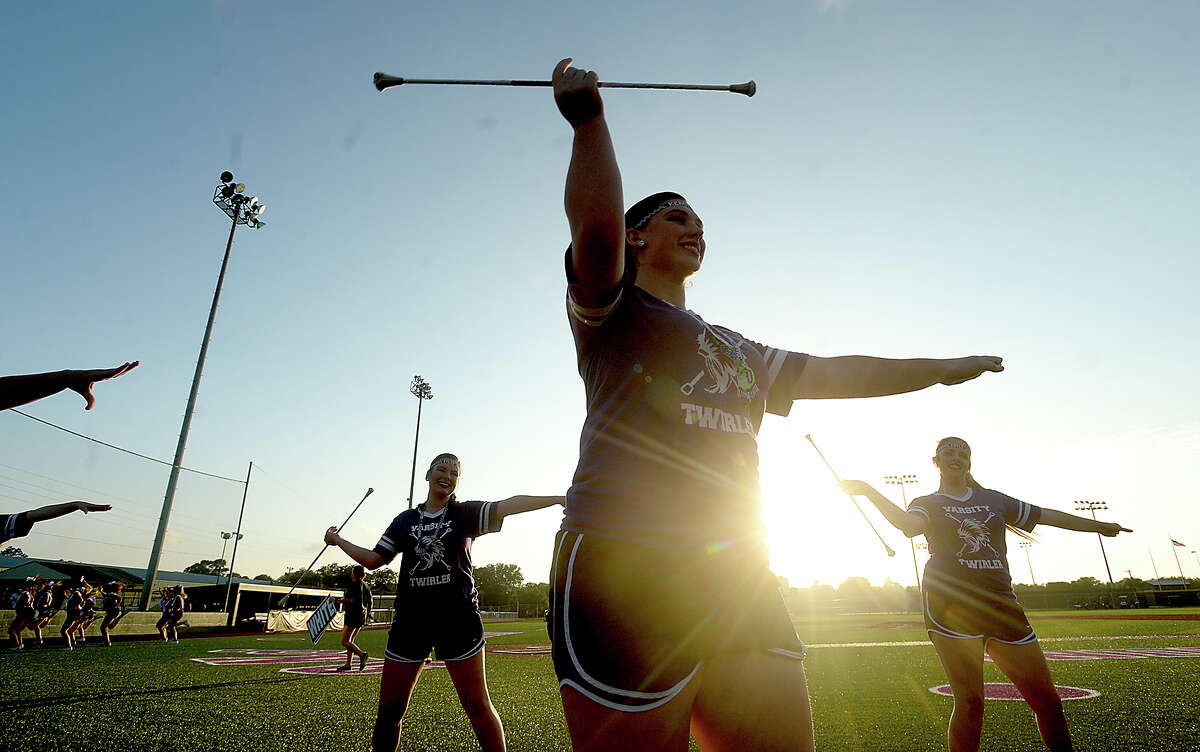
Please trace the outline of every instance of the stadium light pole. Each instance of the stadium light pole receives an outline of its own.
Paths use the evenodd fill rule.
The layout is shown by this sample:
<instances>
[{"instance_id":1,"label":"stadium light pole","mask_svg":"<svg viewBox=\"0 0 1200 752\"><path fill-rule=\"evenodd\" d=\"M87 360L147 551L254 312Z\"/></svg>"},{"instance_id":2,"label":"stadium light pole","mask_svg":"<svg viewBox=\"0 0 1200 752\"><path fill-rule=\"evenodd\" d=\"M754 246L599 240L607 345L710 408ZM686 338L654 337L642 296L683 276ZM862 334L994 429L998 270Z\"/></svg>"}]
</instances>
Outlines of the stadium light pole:
<instances>
[{"instance_id":1,"label":"stadium light pole","mask_svg":"<svg viewBox=\"0 0 1200 752\"><path fill-rule=\"evenodd\" d=\"M1019 545L1023 550L1024 548L1031 577L1032 584L1035 586L1037 585L1035 577L1033 572L1029 550L1033 544L1028 541L1020 541Z\"/></svg>"},{"instance_id":2,"label":"stadium light pole","mask_svg":"<svg viewBox=\"0 0 1200 752\"><path fill-rule=\"evenodd\" d=\"M1105 510L1108 508L1106 502L1101 501L1077 500L1073 502L1076 511L1089 511L1095 521L1096 519L1095 510ZM1097 532L1097 537L1099 542L1103 557L1110 586L1110 606L1116 609L1115 588L1103 542L1102 536Z\"/></svg>"},{"instance_id":3,"label":"stadium light pole","mask_svg":"<svg viewBox=\"0 0 1200 752\"><path fill-rule=\"evenodd\" d=\"M904 508L906 511L908 507L905 485L915 485L917 482L917 476L913 474L905 474L901 475L885 475L885 484L899 486L901 491ZM915 542L913 538L909 538L918 590L921 586L920 577L920 573L917 562Z\"/></svg>"},{"instance_id":4,"label":"stadium light pole","mask_svg":"<svg viewBox=\"0 0 1200 752\"><path fill-rule=\"evenodd\" d=\"M139 607L143 611L148 610L167 528L201 377L236 228L240 223L256 230L265 224L259 219L266 207L256 196L246 197L244 183L234 183L232 172L225 171L220 174L220 181L214 190L213 203L229 217L232 222L195 371L164 499L157 530L145 576Z\"/></svg>"},{"instance_id":5,"label":"stadium light pole","mask_svg":"<svg viewBox=\"0 0 1200 752\"><path fill-rule=\"evenodd\" d=\"M253 464L250 460L248 468L247 474L243 489L243 494L236 533L235 532L234 546L229 569L230 575L227 579L226 593L222 610L227 613L231 591L231 585L233 568L236 561L236 557L238 546L238 542L245 536L239 532L241 530L250 479L253 468ZM232 625L233 620L230 618L228 624Z\"/></svg>"},{"instance_id":6,"label":"stadium light pole","mask_svg":"<svg viewBox=\"0 0 1200 752\"><path fill-rule=\"evenodd\" d=\"M228 542L233 536L234 534L230 532L221 531L220 536L223 540L222 553L219 560L220 562L215 585L219 583L226 563L224 559L225 552Z\"/></svg>"},{"instance_id":7,"label":"stadium light pole","mask_svg":"<svg viewBox=\"0 0 1200 752\"><path fill-rule=\"evenodd\" d=\"M433 395L430 385L419 375L415 375L410 385L410 392L418 398L418 412L414 442L412 471L410 477L410 489L408 499L408 508L413 509L414 495L415 474L419 437L421 410L424 400L432 399Z\"/></svg>"}]
</instances>

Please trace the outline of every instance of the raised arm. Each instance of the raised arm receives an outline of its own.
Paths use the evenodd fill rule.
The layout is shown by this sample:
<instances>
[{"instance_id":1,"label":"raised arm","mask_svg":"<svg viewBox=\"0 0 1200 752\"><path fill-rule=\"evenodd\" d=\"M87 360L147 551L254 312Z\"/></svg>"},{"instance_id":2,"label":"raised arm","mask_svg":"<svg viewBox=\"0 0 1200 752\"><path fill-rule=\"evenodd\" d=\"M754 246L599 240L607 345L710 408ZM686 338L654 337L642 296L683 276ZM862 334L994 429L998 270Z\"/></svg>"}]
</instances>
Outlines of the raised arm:
<instances>
[{"instance_id":1,"label":"raised arm","mask_svg":"<svg viewBox=\"0 0 1200 752\"><path fill-rule=\"evenodd\" d=\"M850 495L866 497L878 509L888 522L898 529L907 537L911 538L924 533L927 527L928 521L924 516L902 509L865 482L860 480L842 480L841 485L842 490Z\"/></svg>"},{"instance_id":2,"label":"raised arm","mask_svg":"<svg viewBox=\"0 0 1200 752\"><path fill-rule=\"evenodd\" d=\"M1074 515L1054 509L1042 508L1039 524L1051 526L1074 531L1098 533L1107 537L1114 537L1121 532L1132 532L1132 530L1124 527L1117 523L1103 522Z\"/></svg>"},{"instance_id":3,"label":"raised arm","mask_svg":"<svg viewBox=\"0 0 1200 752\"><path fill-rule=\"evenodd\" d=\"M552 78L555 100L561 113L574 129L572 155L567 174L564 201L572 238L572 272L590 299L577 301L584 304L611 302L604 299L620 282L624 274L624 222L621 178L608 128L605 120L595 72L570 67L571 59L567 58L556 64Z\"/></svg>"},{"instance_id":4,"label":"raised arm","mask_svg":"<svg viewBox=\"0 0 1200 752\"><path fill-rule=\"evenodd\" d=\"M24 513L28 522L33 523L61 517L76 511L81 511L85 514L92 512L108 511L112 509L111 505L103 505L80 501L73 501L64 503L41 507Z\"/></svg>"},{"instance_id":5,"label":"raised arm","mask_svg":"<svg viewBox=\"0 0 1200 752\"><path fill-rule=\"evenodd\" d=\"M794 399L818 399L851 398L884 396L921 390L936 384L954 385L973 379L986 371L999 372L1004 370L1001 357L992 356L976 356L948 359L894 359L865 356L810 357L796 381Z\"/></svg>"},{"instance_id":6,"label":"raised arm","mask_svg":"<svg viewBox=\"0 0 1200 752\"><path fill-rule=\"evenodd\" d=\"M137 367L140 361L133 361L114 368L85 370L67 370L37 374L9 376L0 378L0 411L32 402L57 393L65 389L70 389L82 395L86 401L85 410L91 410L95 403L92 389L94 382L115 378Z\"/></svg>"},{"instance_id":7,"label":"raised arm","mask_svg":"<svg viewBox=\"0 0 1200 752\"><path fill-rule=\"evenodd\" d=\"M517 495L496 503L495 512L499 518L536 510L556 505L565 505L565 496L539 496Z\"/></svg>"},{"instance_id":8,"label":"raised arm","mask_svg":"<svg viewBox=\"0 0 1200 752\"><path fill-rule=\"evenodd\" d=\"M330 526L324 536L324 540L327 545L335 546L339 548L360 565L369 570L375 570L384 565L384 557L376 551L364 548L350 542L341 537L336 526Z\"/></svg>"}]
</instances>

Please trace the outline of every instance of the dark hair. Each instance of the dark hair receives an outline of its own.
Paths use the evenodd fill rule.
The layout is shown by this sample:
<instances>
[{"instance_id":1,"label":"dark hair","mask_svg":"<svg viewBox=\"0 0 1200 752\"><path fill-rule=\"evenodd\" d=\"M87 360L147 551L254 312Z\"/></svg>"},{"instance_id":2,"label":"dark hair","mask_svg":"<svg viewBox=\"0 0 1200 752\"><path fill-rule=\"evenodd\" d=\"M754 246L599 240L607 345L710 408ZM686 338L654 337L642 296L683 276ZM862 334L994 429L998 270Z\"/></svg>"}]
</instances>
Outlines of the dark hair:
<instances>
[{"instance_id":1,"label":"dark hair","mask_svg":"<svg viewBox=\"0 0 1200 752\"><path fill-rule=\"evenodd\" d=\"M357 578L363 578L365 575L365 568L361 565L356 565L352 568L351 573L352 577Z\"/></svg>"},{"instance_id":2,"label":"dark hair","mask_svg":"<svg viewBox=\"0 0 1200 752\"><path fill-rule=\"evenodd\" d=\"M629 207L624 216L625 229L640 229L650 218L655 210L665 202L673 200L687 200L681 194L669 191L661 191L645 197ZM633 281L636 277L637 265L635 251L635 247L628 243L627 236L624 240L625 263L627 279Z\"/></svg>"},{"instance_id":3,"label":"dark hair","mask_svg":"<svg viewBox=\"0 0 1200 752\"><path fill-rule=\"evenodd\" d=\"M461 473L463 465L461 460L455 454L448 452L443 452L434 457L429 466L427 473L433 469L441 459L448 459L452 460L457 464ZM447 500L447 504L457 504L456 494L452 493Z\"/></svg>"}]
</instances>

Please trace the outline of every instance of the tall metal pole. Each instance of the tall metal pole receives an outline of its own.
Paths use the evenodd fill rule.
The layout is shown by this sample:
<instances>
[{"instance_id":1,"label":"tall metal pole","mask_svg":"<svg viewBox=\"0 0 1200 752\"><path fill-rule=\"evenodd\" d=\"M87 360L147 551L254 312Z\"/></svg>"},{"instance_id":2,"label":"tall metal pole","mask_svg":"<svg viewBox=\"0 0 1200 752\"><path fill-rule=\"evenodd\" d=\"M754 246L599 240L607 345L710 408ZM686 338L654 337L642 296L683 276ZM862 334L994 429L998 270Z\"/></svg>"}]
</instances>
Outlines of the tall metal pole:
<instances>
[{"instance_id":1,"label":"tall metal pole","mask_svg":"<svg viewBox=\"0 0 1200 752\"><path fill-rule=\"evenodd\" d=\"M1110 586L1110 606L1116 609L1115 586L1107 558L1102 536L1097 532L1097 537L1099 542ZM1102 510L1107 509L1107 504L1102 501L1080 501L1078 500L1074 502L1076 511L1090 511L1094 520L1098 521L1095 514L1095 510L1100 509Z\"/></svg>"},{"instance_id":2,"label":"tall metal pole","mask_svg":"<svg viewBox=\"0 0 1200 752\"><path fill-rule=\"evenodd\" d=\"M414 504L415 471L418 448L421 413L423 399L418 395L418 412L414 442L412 468L410 476L410 489L408 497L408 509L412 509Z\"/></svg>"},{"instance_id":3,"label":"tall metal pole","mask_svg":"<svg viewBox=\"0 0 1200 752\"><path fill-rule=\"evenodd\" d=\"M158 526L145 577L139 610L149 610L149 606L177 484L179 472L182 463L192 416L220 295L238 220L235 212L224 255L195 371L164 499Z\"/></svg>"},{"instance_id":4,"label":"tall metal pole","mask_svg":"<svg viewBox=\"0 0 1200 752\"><path fill-rule=\"evenodd\" d=\"M1177 547L1175 544L1175 539L1169 533L1169 540L1171 544L1171 549L1174 557L1176 561L1178 570L1179 570L1181 579L1186 579L1183 573L1182 569L1176 549Z\"/></svg>"},{"instance_id":5,"label":"tall metal pole","mask_svg":"<svg viewBox=\"0 0 1200 752\"><path fill-rule=\"evenodd\" d=\"M227 586L224 605L222 610L227 612L228 608L232 582L233 568L235 562L238 545L238 541L243 537L240 532L243 518L246 500L248 493L248 486L253 467L252 460L249 464L246 479L244 485L243 495L237 528L234 540L234 546L229 569L229 576L227 579ZM229 622L232 625L232 616Z\"/></svg>"},{"instance_id":6,"label":"tall metal pole","mask_svg":"<svg viewBox=\"0 0 1200 752\"><path fill-rule=\"evenodd\" d=\"M912 474L905 474L903 475L893 475L885 476L885 482L890 485L898 485L901 491L904 508L908 509L905 486L909 484L915 484L917 480L916 476ZM919 589L921 585L920 578L920 572L917 561L915 539L910 538L910 547L912 556L917 587Z\"/></svg>"},{"instance_id":7,"label":"tall metal pole","mask_svg":"<svg viewBox=\"0 0 1200 752\"><path fill-rule=\"evenodd\" d=\"M414 495L415 473L418 448L421 414L421 408L424 400L433 398L433 394L429 384L419 375L415 375L410 385L410 392L418 398L418 412L414 442L412 472L410 476L410 490L408 498L408 508L412 510L414 502Z\"/></svg>"},{"instance_id":8,"label":"tall metal pole","mask_svg":"<svg viewBox=\"0 0 1200 752\"><path fill-rule=\"evenodd\" d=\"M217 578L214 584L218 584L226 563L224 559L225 552L230 538L231 538L233 534L222 531L221 534L223 541L222 553L219 560Z\"/></svg>"},{"instance_id":9,"label":"tall metal pole","mask_svg":"<svg viewBox=\"0 0 1200 752\"><path fill-rule=\"evenodd\" d=\"M1020 541L1019 546L1024 549L1031 577L1032 585L1037 586L1033 571L1029 551L1032 545L1029 541Z\"/></svg>"}]
</instances>

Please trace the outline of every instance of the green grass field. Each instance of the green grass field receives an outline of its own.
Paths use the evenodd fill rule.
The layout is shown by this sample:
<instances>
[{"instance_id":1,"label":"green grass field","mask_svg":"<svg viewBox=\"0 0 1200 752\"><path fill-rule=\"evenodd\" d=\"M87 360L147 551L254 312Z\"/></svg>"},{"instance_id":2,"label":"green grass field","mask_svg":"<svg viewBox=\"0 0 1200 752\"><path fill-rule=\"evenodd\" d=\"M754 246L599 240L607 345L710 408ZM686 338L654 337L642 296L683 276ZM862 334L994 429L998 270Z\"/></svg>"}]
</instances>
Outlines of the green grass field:
<instances>
[{"instance_id":1,"label":"green grass field","mask_svg":"<svg viewBox=\"0 0 1200 752\"><path fill-rule=\"evenodd\" d=\"M173 646L150 642L120 642L110 649L93 644L69 653L50 648L0 653L0 750L201 750L366 749L379 689L379 674L322 676L280 673L293 664L208 665L188 659L237 655L210 652L230 648L269 650L310 648L308 640L263 640L253 637L193 637ZM946 680L915 613L797 618L797 631L812 647L806 660L818 746L822 750L941 750L952 701L928 691ZM1050 666L1057 684L1098 690L1101 696L1065 703L1078 750L1200 750L1200 658L1141 658L1053 661ZM1032 621L1048 650L1172 647L1200 647L1200 608L1108 613L1033 612ZM510 750L568 750L569 744L549 656L488 655L487 662L491 694L504 722ZM421 677L405 725L401 750L470 750L478 748L445 670L430 668ZM1041 749L1032 715L1023 702L988 701L982 749L998 752ZM547 643L543 623L529 620L488 625L488 630L519 633L490 639L488 647ZM363 632L359 641L373 656L381 656L385 630ZM920 641L919 645L854 646L848 644ZM337 648L336 635L325 635L318 648ZM987 664L987 681L1005 681L993 665ZM1078 618L1095 615L1156 618Z\"/></svg>"}]
</instances>

